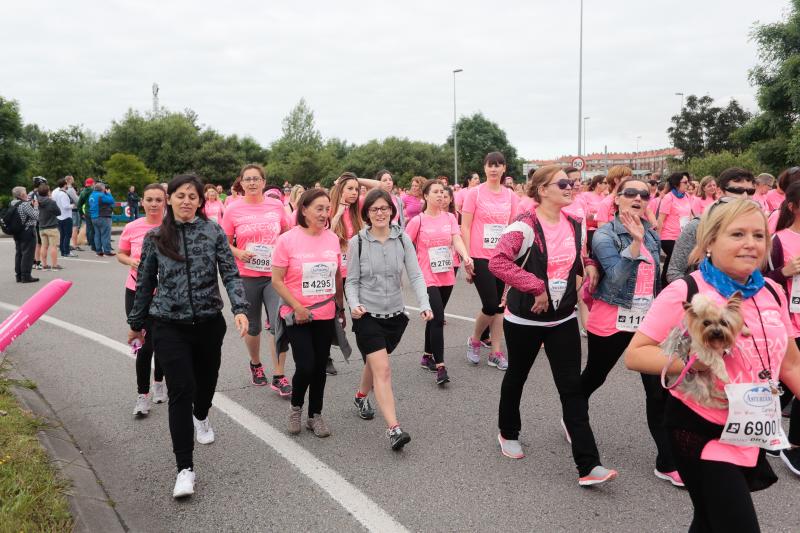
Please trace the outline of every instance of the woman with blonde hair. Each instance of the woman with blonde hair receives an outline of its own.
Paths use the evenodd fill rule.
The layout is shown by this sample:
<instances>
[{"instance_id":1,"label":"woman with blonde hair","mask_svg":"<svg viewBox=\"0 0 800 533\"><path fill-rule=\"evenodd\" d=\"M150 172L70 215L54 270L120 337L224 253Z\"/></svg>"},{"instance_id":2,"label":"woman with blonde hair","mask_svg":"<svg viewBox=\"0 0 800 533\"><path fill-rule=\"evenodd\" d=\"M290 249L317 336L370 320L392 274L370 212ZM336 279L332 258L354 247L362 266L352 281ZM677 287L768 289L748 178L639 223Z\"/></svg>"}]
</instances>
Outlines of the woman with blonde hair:
<instances>
[{"instance_id":1,"label":"woman with blonde hair","mask_svg":"<svg viewBox=\"0 0 800 533\"><path fill-rule=\"evenodd\" d=\"M629 369L652 375L664 373L679 381L688 375L709 371L689 353L676 357L665 353L660 345L675 328L683 328L686 311L683 304L700 293L718 305L730 305L733 298L746 327L738 334L723 361L729 380L728 385L716 380L715 388L729 398L721 407L709 406L675 388L669 390L665 414L665 424L678 470L692 501L695 513L689 531L726 531L753 532L760 531L751 492L769 487L778 479L765 459L763 449L785 448L788 443L782 429L780 408L754 409L743 403L744 390L762 390L760 405L779 405L779 379L796 395L800 392L800 352L790 336L794 334L785 294L777 283L762 276L760 270L771 250L766 218L759 204L746 198L716 204L703 215L697 233L697 244L692 253L694 259L702 259L699 270L672 283L657 296L625 352L625 363ZM768 426L774 429L769 438L764 438L764 431L747 431Z\"/></svg>"},{"instance_id":2,"label":"woman with blonde hair","mask_svg":"<svg viewBox=\"0 0 800 533\"><path fill-rule=\"evenodd\" d=\"M695 215L698 216L702 215L708 207L716 201L718 190L715 176L707 175L700 180L698 188L698 194L693 197L693 205L692 210Z\"/></svg>"},{"instance_id":3,"label":"woman with blonde hair","mask_svg":"<svg viewBox=\"0 0 800 533\"><path fill-rule=\"evenodd\" d=\"M422 189L427 181L425 177L421 176L413 176L408 192L402 195L401 197L405 206L405 219L409 220L420 213L422 209L423 200Z\"/></svg>"}]
</instances>

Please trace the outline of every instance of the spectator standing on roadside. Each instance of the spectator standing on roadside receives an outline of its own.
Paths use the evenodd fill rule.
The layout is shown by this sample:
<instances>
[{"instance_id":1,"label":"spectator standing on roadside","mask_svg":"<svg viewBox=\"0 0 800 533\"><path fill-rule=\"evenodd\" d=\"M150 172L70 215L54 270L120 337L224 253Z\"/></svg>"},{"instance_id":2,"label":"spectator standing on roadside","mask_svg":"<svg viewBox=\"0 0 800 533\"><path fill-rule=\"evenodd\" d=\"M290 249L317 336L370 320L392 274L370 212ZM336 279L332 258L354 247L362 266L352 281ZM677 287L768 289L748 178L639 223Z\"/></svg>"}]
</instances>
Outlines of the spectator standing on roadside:
<instances>
[{"instance_id":1,"label":"spectator standing on roadside","mask_svg":"<svg viewBox=\"0 0 800 533\"><path fill-rule=\"evenodd\" d=\"M59 218L61 211L57 203L51 198L49 186L45 183L37 188L37 192L39 207L39 234L41 241L40 257L42 262L42 270L46 271L55 270L61 270L62 268L57 261L60 236L59 233ZM48 265L48 253L50 257L50 265Z\"/></svg>"},{"instance_id":2,"label":"spectator standing on roadside","mask_svg":"<svg viewBox=\"0 0 800 533\"><path fill-rule=\"evenodd\" d=\"M60 178L57 183L57 188L53 191L52 198L54 202L58 205L60 212L58 216L59 246L60 253L62 257L77 257L77 254L72 253L70 249L70 241L72 233L72 210L75 205L70 197L66 192L67 184L66 178Z\"/></svg>"},{"instance_id":3,"label":"spectator standing on roadside","mask_svg":"<svg viewBox=\"0 0 800 533\"><path fill-rule=\"evenodd\" d=\"M40 281L31 276L35 249L37 241L35 233L39 215L36 199L29 203L27 199L27 193L24 187L19 186L12 189L12 195L13 199L10 203L10 207L18 209L21 222L22 230L13 236L15 244L15 274L17 283L28 283Z\"/></svg>"},{"instance_id":4,"label":"spectator standing on roadside","mask_svg":"<svg viewBox=\"0 0 800 533\"><path fill-rule=\"evenodd\" d=\"M65 177L66 185L65 191L69 197L72 204L72 220L71 241L70 250L83 251L78 242L78 236L81 225L81 216L79 210L77 209L79 197L75 188L74 187L74 177L70 175Z\"/></svg>"},{"instance_id":5,"label":"spectator standing on roadside","mask_svg":"<svg viewBox=\"0 0 800 533\"><path fill-rule=\"evenodd\" d=\"M36 176L32 178L33 184L32 192L30 192L27 200L33 202L35 199L37 206L39 201L38 192L38 187L42 184L47 184L47 180L41 176ZM42 270L41 258L40 257L41 239L39 233L38 221L35 230L36 237L37 241L35 247L33 269Z\"/></svg>"},{"instance_id":6,"label":"spectator standing on roadside","mask_svg":"<svg viewBox=\"0 0 800 533\"><path fill-rule=\"evenodd\" d=\"M96 183L93 191L88 200L88 209L94 230L94 235L95 251L98 256L106 255L111 256L116 255L111 249L111 231L112 209L115 201L112 195L106 191L106 186L102 183Z\"/></svg>"},{"instance_id":7,"label":"spectator standing on roadside","mask_svg":"<svg viewBox=\"0 0 800 533\"><path fill-rule=\"evenodd\" d=\"M92 251L96 251L94 243L94 230L88 208L88 200L93 191L94 182L93 178L87 178L84 183L84 187L79 196L77 204L77 210L80 216L86 223L86 239Z\"/></svg>"},{"instance_id":8,"label":"spectator standing on roadside","mask_svg":"<svg viewBox=\"0 0 800 533\"><path fill-rule=\"evenodd\" d=\"M131 185L127 194L127 205L129 209L130 215L130 220L135 220L138 218L139 210L139 205L140 199L136 191L135 186Z\"/></svg>"}]
</instances>

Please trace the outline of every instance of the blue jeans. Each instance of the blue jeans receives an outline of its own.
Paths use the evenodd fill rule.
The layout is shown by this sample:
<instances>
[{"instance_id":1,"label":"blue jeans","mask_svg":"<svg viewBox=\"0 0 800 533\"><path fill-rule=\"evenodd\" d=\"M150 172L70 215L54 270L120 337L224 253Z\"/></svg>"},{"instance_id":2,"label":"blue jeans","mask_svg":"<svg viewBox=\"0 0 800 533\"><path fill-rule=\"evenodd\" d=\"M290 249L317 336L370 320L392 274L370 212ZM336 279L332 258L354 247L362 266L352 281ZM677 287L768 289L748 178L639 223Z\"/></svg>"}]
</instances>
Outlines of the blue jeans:
<instances>
[{"instance_id":1,"label":"blue jeans","mask_svg":"<svg viewBox=\"0 0 800 533\"><path fill-rule=\"evenodd\" d=\"M91 219L94 232L94 237L95 251L99 253L111 253L111 247L110 241L111 235L111 217L100 217Z\"/></svg>"},{"instance_id":2,"label":"blue jeans","mask_svg":"<svg viewBox=\"0 0 800 533\"><path fill-rule=\"evenodd\" d=\"M58 221L59 237L59 247L61 256L64 257L69 256L70 252L70 243L73 224L72 217Z\"/></svg>"}]
</instances>

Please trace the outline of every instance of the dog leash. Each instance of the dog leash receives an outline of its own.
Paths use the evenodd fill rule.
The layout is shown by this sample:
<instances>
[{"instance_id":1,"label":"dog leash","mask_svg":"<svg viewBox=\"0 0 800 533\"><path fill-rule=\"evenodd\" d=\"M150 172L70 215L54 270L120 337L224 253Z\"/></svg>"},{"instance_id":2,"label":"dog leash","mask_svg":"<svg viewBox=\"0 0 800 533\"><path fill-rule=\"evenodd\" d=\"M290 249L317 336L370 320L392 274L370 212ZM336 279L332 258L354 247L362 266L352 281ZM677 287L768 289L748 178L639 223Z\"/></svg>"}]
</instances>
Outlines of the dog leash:
<instances>
[{"instance_id":1,"label":"dog leash","mask_svg":"<svg viewBox=\"0 0 800 533\"><path fill-rule=\"evenodd\" d=\"M668 361L661 371L661 384L664 389L671 390L680 384L688 373L693 373L691 367L698 357L694 354L690 356L681 372L675 382L671 385L666 385L666 375L669 368L676 357L676 354L672 353L669 357Z\"/></svg>"}]
</instances>

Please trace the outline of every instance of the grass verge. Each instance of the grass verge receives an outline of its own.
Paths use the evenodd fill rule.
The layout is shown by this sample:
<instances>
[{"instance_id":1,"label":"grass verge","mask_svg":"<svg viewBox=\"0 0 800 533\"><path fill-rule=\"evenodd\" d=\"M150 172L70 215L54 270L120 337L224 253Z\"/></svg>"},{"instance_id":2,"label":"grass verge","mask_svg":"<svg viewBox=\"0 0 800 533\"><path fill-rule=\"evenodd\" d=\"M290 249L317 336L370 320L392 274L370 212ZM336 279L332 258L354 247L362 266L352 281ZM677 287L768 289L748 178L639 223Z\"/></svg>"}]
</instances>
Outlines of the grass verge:
<instances>
[{"instance_id":1,"label":"grass verge","mask_svg":"<svg viewBox=\"0 0 800 533\"><path fill-rule=\"evenodd\" d=\"M21 408L10 390L12 383L32 388L33 384L29 382L14 382L4 377L2 365L0 365L0 533L46 531L72 531L72 520L65 491L68 483L59 479L37 437L37 431L44 425L41 420Z\"/></svg>"}]
</instances>

